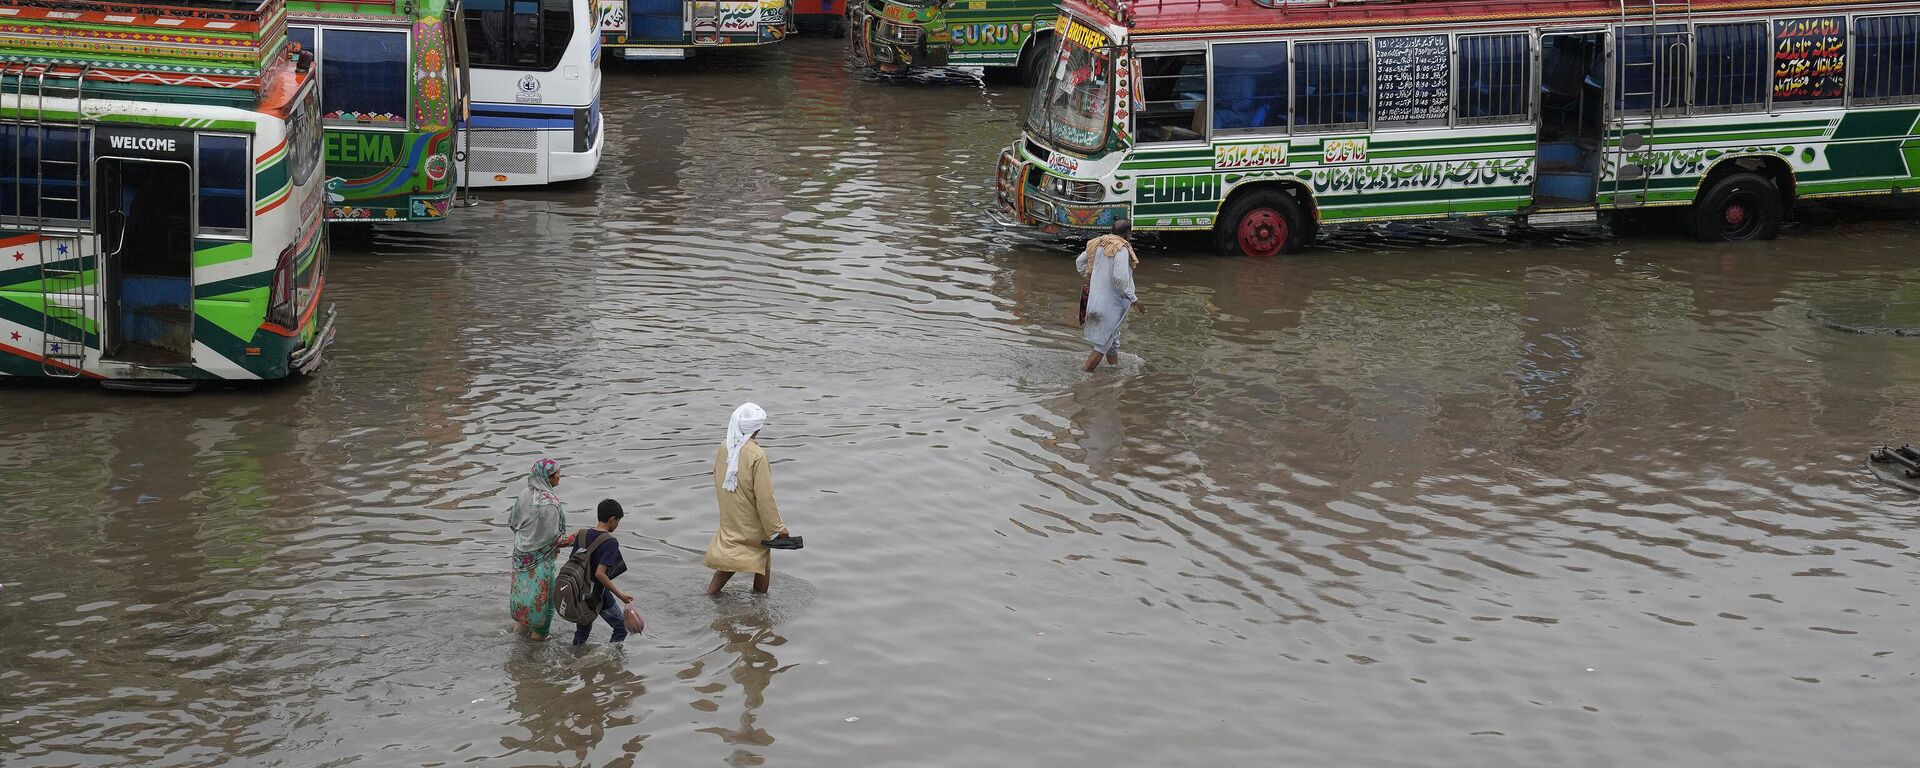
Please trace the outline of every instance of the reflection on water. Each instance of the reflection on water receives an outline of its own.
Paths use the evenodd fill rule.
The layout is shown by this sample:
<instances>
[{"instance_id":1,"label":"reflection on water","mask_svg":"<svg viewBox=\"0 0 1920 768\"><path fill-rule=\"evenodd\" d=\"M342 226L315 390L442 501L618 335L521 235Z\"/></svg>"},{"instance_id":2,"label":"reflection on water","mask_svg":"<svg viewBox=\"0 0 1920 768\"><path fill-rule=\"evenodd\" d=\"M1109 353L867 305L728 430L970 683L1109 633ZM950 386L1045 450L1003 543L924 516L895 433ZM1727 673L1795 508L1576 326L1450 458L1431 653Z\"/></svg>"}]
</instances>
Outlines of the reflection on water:
<instances>
[{"instance_id":1,"label":"reflection on water","mask_svg":"<svg viewBox=\"0 0 1920 768\"><path fill-rule=\"evenodd\" d=\"M1920 423L1915 340L1828 330L1809 311L1914 303L1913 218L1851 212L1790 228L1777 243L1704 247L1647 225L1615 234L1508 234L1485 224L1349 227L1300 257L1264 262L1216 259L1194 238L1151 239L1138 279L1150 312L1130 320L1122 365L1082 375L1070 243L999 226L989 208L992 163L1014 127L1023 94L1001 83L926 86L849 77L834 42L801 40L746 55L608 73L605 105L612 143L597 179L542 192L491 190L449 226L380 232L335 256L331 284L343 324L335 365L313 381L160 399L26 383L0 393L0 759L13 766L592 764L1188 765L1194 762L1835 765L1903 765L1915 744L1905 720L1920 648L1911 630L1918 503L1859 470L1868 446L1911 439ZM629 510L621 535L648 630L620 647L525 643L507 632L505 510L536 454L561 459L572 526L605 496ZM759 401L784 515L810 548L776 554L774 595L704 597L700 558L714 521L709 462L734 404Z\"/></svg>"}]
</instances>

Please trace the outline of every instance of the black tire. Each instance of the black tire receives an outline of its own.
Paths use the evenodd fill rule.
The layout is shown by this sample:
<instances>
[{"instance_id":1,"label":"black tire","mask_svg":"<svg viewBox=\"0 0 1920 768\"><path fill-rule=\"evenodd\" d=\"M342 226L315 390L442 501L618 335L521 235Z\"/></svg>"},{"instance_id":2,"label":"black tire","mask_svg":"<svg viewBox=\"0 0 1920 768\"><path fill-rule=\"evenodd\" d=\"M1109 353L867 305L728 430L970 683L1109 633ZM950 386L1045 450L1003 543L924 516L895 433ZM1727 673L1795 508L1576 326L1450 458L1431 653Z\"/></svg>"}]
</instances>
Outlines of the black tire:
<instances>
[{"instance_id":1,"label":"black tire","mask_svg":"<svg viewBox=\"0 0 1920 768\"><path fill-rule=\"evenodd\" d=\"M1311 226L1299 205L1291 195L1271 188L1238 196L1215 223L1213 237L1215 249L1220 255L1265 258L1297 252L1310 234ZM1249 237L1241 237L1243 228Z\"/></svg>"},{"instance_id":2,"label":"black tire","mask_svg":"<svg viewBox=\"0 0 1920 768\"><path fill-rule=\"evenodd\" d=\"M1693 236L1704 242L1727 242L1775 239L1782 222L1784 207L1777 186L1768 178L1752 173L1738 173L1717 181L1691 206L1689 219Z\"/></svg>"}]
</instances>

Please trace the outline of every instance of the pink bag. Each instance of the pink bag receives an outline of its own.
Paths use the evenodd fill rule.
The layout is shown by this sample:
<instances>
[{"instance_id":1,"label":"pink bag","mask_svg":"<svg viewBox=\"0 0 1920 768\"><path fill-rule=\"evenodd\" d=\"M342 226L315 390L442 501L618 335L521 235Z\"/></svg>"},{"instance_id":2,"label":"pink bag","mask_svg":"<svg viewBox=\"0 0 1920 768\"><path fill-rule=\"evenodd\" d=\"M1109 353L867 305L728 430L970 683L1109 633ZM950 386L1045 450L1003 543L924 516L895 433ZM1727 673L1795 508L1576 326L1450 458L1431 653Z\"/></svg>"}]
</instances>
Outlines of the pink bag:
<instances>
[{"instance_id":1,"label":"pink bag","mask_svg":"<svg viewBox=\"0 0 1920 768\"><path fill-rule=\"evenodd\" d=\"M644 633L645 625L644 620L633 603L626 603L623 612L624 623L629 633L637 635Z\"/></svg>"}]
</instances>

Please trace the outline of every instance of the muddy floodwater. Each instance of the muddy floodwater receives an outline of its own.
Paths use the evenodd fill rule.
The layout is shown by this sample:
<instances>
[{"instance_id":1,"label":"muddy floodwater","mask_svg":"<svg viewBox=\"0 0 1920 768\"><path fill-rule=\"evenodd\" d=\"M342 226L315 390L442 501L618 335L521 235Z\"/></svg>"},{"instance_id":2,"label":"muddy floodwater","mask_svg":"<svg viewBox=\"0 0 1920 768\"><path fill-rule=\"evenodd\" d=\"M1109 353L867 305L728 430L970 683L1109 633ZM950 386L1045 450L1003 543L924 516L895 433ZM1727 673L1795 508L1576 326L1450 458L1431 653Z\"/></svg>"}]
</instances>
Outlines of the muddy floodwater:
<instances>
[{"instance_id":1,"label":"muddy floodwater","mask_svg":"<svg viewBox=\"0 0 1920 768\"><path fill-rule=\"evenodd\" d=\"M1619 235L1506 235L1484 227L1364 227L1278 261L1225 260L1182 238L1148 242L1137 279L1148 313L1129 322L1118 368L1082 375L1070 245L996 223L990 193L997 151L1015 136L1025 91L1010 84L878 82L849 73L834 40L801 39L762 52L609 72L604 97L611 144L595 180L551 190L488 190L451 225L340 239L326 288L341 317L333 363L306 382L158 397L40 384L0 386L0 764L42 766L784 765L789 766L1898 766L1920 751L1920 503L1861 470L1869 446L1920 438L1920 339L1834 332L1809 316L1920 301L1920 217L1856 211L1789 227L1776 242L1705 247L1650 225ZM560 459L571 525L585 525L601 497L625 503L626 577L650 626L621 649L528 643L509 634L506 508L539 455ZM783 516L808 548L776 554L772 597L699 595L715 509L709 471L733 405L760 402Z\"/></svg>"}]
</instances>

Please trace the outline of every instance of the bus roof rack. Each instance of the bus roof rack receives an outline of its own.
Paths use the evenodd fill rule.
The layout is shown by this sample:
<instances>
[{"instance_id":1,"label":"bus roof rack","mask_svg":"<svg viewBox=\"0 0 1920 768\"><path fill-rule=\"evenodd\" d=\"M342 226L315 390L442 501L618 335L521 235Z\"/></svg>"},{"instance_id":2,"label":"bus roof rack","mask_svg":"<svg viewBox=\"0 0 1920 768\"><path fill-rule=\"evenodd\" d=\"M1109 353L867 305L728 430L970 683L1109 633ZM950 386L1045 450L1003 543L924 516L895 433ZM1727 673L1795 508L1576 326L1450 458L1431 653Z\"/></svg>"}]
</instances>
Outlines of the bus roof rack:
<instances>
[{"instance_id":1,"label":"bus roof rack","mask_svg":"<svg viewBox=\"0 0 1920 768\"><path fill-rule=\"evenodd\" d=\"M51 74L82 72L87 80L104 82L88 91L120 98L248 103L256 99L264 83L288 67L285 0L168 0L163 3L133 5L115 0L0 0L0 64L29 64Z\"/></svg>"}]
</instances>

